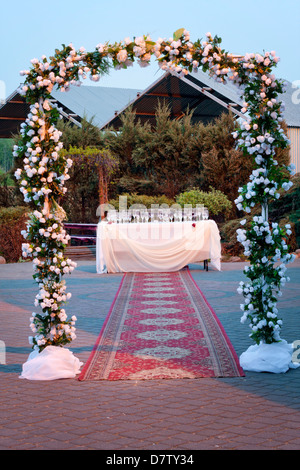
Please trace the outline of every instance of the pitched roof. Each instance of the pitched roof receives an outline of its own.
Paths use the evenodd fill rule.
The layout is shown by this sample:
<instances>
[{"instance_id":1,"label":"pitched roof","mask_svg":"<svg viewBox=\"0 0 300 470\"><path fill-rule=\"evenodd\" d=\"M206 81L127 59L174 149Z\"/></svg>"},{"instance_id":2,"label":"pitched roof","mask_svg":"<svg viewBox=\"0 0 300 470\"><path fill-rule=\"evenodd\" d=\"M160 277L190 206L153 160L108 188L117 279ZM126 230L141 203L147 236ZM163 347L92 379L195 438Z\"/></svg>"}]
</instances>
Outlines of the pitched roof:
<instances>
[{"instance_id":1,"label":"pitched roof","mask_svg":"<svg viewBox=\"0 0 300 470\"><path fill-rule=\"evenodd\" d=\"M286 85L286 89L285 93L279 95L279 99L284 102L285 106L284 118L286 122L289 127L300 127L300 106L295 97L296 87L290 82L285 79ZM191 76L197 78L204 83L233 101L238 102L241 106L243 102L241 98L241 94L239 89L231 82L226 83L225 85L217 82L207 74L201 71L196 74L191 73Z\"/></svg>"},{"instance_id":2,"label":"pitched roof","mask_svg":"<svg viewBox=\"0 0 300 470\"><path fill-rule=\"evenodd\" d=\"M244 116L239 112L243 106L242 91L231 82L225 84L217 82L206 73L199 71L196 73L191 73L183 78L168 72L160 78L133 100L130 104L135 112L137 117L142 121L154 121L155 117L155 110L159 101L163 101L170 106L171 116L175 119L186 113L188 109L193 110L193 120L206 123L217 117L223 112L230 109L239 116ZM300 127L300 106L296 104L293 98L293 94L295 90L290 82L287 82L287 89L285 93L279 96L285 104L285 108L284 117L289 127ZM127 105L116 115L111 117L104 127L112 126L119 127L121 123L120 118L120 114L126 110Z\"/></svg>"},{"instance_id":3,"label":"pitched roof","mask_svg":"<svg viewBox=\"0 0 300 470\"><path fill-rule=\"evenodd\" d=\"M230 81L226 84L218 83L206 73L200 71L192 73L183 78L167 72L143 91L135 89L116 88L96 86L82 86L78 87L72 86L68 92L52 91L52 97L62 111L63 115L69 119L80 122L83 117L89 119L93 118L93 123L101 128L112 126L117 128L121 125L120 114L131 105L137 116L143 122L153 122L155 118L155 111L159 102L164 102L170 106L171 118L178 119L189 110L193 110L193 120L207 123L229 109L239 115L242 103L240 90ZM30 108L21 95L16 90L0 108L0 138L7 138L18 131L20 125L26 118ZM294 95L297 91L290 82L287 82L287 91L280 97L285 103L285 110L284 117L288 127L300 127L300 107L296 100Z\"/></svg>"},{"instance_id":4,"label":"pitched roof","mask_svg":"<svg viewBox=\"0 0 300 470\"><path fill-rule=\"evenodd\" d=\"M111 118L118 109L122 108L135 98L139 90L119 88L95 86L72 86L68 92L62 92L58 90L52 92L51 96L74 114L81 118L86 117L89 119L94 118L93 123L101 128L109 118Z\"/></svg>"},{"instance_id":5,"label":"pitched roof","mask_svg":"<svg viewBox=\"0 0 300 470\"><path fill-rule=\"evenodd\" d=\"M66 118L79 122L84 116L88 119L94 118L93 123L100 127L109 119L114 115L115 111L127 105L137 94L139 90L130 89L91 86L84 86L78 87L72 86L68 92L54 91L51 93L53 99ZM22 122L24 122L29 112L29 106L21 95L16 90L6 99L5 103L0 106L0 138L9 138L13 134L17 133Z\"/></svg>"}]
</instances>

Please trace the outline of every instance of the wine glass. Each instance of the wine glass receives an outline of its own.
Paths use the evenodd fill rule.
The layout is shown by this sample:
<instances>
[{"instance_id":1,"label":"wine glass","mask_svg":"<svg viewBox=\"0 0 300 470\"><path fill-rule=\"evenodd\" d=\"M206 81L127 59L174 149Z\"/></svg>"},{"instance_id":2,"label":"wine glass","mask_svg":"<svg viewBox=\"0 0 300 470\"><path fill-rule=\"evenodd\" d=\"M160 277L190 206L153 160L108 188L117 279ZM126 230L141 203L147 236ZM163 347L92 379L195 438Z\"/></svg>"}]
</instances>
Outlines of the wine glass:
<instances>
[{"instance_id":1,"label":"wine glass","mask_svg":"<svg viewBox=\"0 0 300 470\"><path fill-rule=\"evenodd\" d=\"M132 215L133 213L133 220L136 224L138 216L138 211L135 209L134 208Z\"/></svg>"},{"instance_id":2,"label":"wine glass","mask_svg":"<svg viewBox=\"0 0 300 470\"><path fill-rule=\"evenodd\" d=\"M196 220L199 221L202 219L202 209L198 207L196 209Z\"/></svg>"},{"instance_id":3,"label":"wine glass","mask_svg":"<svg viewBox=\"0 0 300 470\"><path fill-rule=\"evenodd\" d=\"M182 213L181 209L177 209L175 213L175 219L178 223L179 222L182 220Z\"/></svg>"},{"instance_id":4,"label":"wine glass","mask_svg":"<svg viewBox=\"0 0 300 470\"><path fill-rule=\"evenodd\" d=\"M163 221L165 222L169 221L169 211L170 213L169 209L164 209L163 212Z\"/></svg>"}]
</instances>

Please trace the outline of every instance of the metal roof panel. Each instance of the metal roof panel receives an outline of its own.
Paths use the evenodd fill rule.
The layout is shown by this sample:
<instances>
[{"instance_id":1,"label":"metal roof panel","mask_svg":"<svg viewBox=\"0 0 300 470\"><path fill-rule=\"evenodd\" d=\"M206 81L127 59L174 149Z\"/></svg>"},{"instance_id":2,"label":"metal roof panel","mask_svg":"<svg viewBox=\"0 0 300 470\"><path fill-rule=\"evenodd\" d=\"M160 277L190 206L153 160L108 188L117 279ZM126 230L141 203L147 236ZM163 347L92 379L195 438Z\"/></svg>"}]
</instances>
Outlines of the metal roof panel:
<instances>
[{"instance_id":1,"label":"metal roof panel","mask_svg":"<svg viewBox=\"0 0 300 470\"><path fill-rule=\"evenodd\" d=\"M136 97L138 90L134 89L129 89L95 86L85 86L83 85L79 87L72 86L69 91L65 92L58 90L52 92L51 96L60 103L82 118L85 116L89 119L94 117L94 124L100 127L109 119L113 116L116 110L123 109L124 106L128 105L131 100Z\"/></svg>"}]
</instances>

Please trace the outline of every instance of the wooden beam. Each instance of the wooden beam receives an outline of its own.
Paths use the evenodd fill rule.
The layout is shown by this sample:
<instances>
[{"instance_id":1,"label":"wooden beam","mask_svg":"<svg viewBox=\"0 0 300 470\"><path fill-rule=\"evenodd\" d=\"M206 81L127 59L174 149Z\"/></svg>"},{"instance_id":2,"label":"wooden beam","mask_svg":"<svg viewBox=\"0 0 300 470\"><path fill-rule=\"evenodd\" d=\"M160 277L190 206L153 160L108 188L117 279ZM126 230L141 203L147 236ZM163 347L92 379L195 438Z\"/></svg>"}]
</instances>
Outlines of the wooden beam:
<instances>
[{"instance_id":1,"label":"wooden beam","mask_svg":"<svg viewBox=\"0 0 300 470\"><path fill-rule=\"evenodd\" d=\"M156 116L156 113L154 112L136 112L135 110L135 114L139 116ZM179 113L173 114L175 113L170 113L174 116L176 117L180 117L183 115Z\"/></svg>"},{"instance_id":2,"label":"wooden beam","mask_svg":"<svg viewBox=\"0 0 300 470\"><path fill-rule=\"evenodd\" d=\"M185 115L183 112L179 115L177 115L176 120L177 121Z\"/></svg>"},{"instance_id":3,"label":"wooden beam","mask_svg":"<svg viewBox=\"0 0 300 470\"><path fill-rule=\"evenodd\" d=\"M244 114L237 110L230 104L229 104L213 95L213 94L204 89L209 87L201 87L197 85L190 80L189 80L185 77L181 76L175 72L169 72L173 75L178 77L178 78L203 94L216 102L221 105L221 106L231 110L237 115L243 118L244 119L246 119Z\"/></svg>"},{"instance_id":4,"label":"wooden beam","mask_svg":"<svg viewBox=\"0 0 300 470\"><path fill-rule=\"evenodd\" d=\"M184 98L182 97L184 96L175 94L167 93L147 93L143 96L165 97L170 98L180 98L178 99Z\"/></svg>"},{"instance_id":5,"label":"wooden beam","mask_svg":"<svg viewBox=\"0 0 300 470\"><path fill-rule=\"evenodd\" d=\"M163 93L146 93L142 96L156 97L160 97L164 98L164 97L168 98L185 99L198 99L198 97L194 95L182 94Z\"/></svg>"},{"instance_id":6,"label":"wooden beam","mask_svg":"<svg viewBox=\"0 0 300 470\"><path fill-rule=\"evenodd\" d=\"M25 121L26 118L12 117L4 117L0 116L0 120L14 120L21 121Z\"/></svg>"},{"instance_id":7,"label":"wooden beam","mask_svg":"<svg viewBox=\"0 0 300 470\"><path fill-rule=\"evenodd\" d=\"M82 127L81 123L74 119L72 116L74 116L74 114L69 114L64 111L56 105L54 100L51 100L53 105L53 107L55 107L61 115L70 121L74 123L77 127L81 128Z\"/></svg>"}]
</instances>

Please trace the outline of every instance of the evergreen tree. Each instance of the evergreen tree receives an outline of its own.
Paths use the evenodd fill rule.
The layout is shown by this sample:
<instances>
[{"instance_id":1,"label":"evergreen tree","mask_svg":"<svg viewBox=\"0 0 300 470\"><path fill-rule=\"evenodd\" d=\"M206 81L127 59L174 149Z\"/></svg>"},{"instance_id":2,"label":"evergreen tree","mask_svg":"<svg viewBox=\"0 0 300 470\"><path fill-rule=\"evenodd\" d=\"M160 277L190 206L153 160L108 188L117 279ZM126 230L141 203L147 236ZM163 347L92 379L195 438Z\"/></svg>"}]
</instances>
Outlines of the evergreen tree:
<instances>
[{"instance_id":1,"label":"evergreen tree","mask_svg":"<svg viewBox=\"0 0 300 470\"><path fill-rule=\"evenodd\" d=\"M206 130L203 143L204 147L202 155L204 185L204 189L208 189L211 186L221 191L228 196L231 201L235 200L238 194L238 188L247 181L252 170L252 159L243 156L242 151L235 148L235 142L232 135L236 127L235 121L231 113L227 114L224 113L212 123L206 126ZM235 211L235 205L233 205L233 211Z\"/></svg>"},{"instance_id":2,"label":"evergreen tree","mask_svg":"<svg viewBox=\"0 0 300 470\"><path fill-rule=\"evenodd\" d=\"M103 134L101 130L96 126L94 122L94 118L88 119L85 116L81 121L81 127L79 127L70 121L59 120L56 126L63 134L63 139L64 149L68 150L70 147L74 147L85 148L90 146L103 147L104 144L103 139Z\"/></svg>"},{"instance_id":3,"label":"evergreen tree","mask_svg":"<svg viewBox=\"0 0 300 470\"><path fill-rule=\"evenodd\" d=\"M116 194L127 192L132 193L136 192L141 193L147 193L153 189L148 187L150 183L145 173L145 168L139 165L133 158L133 154L139 143L142 139L142 135L146 134L151 131L149 124L142 125L132 108L128 108L120 117L121 121L121 125L119 129L109 128L104 133L104 139L106 146L110 149L112 153L119 161L119 170L115 180L115 188Z\"/></svg>"},{"instance_id":4,"label":"evergreen tree","mask_svg":"<svg viewBox=\"0 0 300 470\"><path fill-rule=\"evenodd\" d=\"M203 189L208 190L210 186L223 192L232 202L238 197L238 188L246 184L253 169L253 160L248 156L244 156L241 150L236 149L234 140L232 134L236 129L236 123L232 114L224 113L212 123L206 126L203 136L203 149L202 153L203 175L204 182ZM276 156L279 164L289 164L289 149L276 149ZM232 216L237 212L234 204ZM285 124L283 127L287 133L287 128Z\"/></svg>"},{"instance_id":5,"label":"evergreen tree","mask_svg":"<svg viewBox=\"0 0 300 470\"><path fill-rule=\"evenodd\" d=\"M180 192L188 187L195 185L199 172L199 168L200 154L199 150L195 145L196 135L199 129L192 124L192 114L188 113L178 120L172 119L169 107L165 105L159 105L156 111L156 119L154 128L147 127L139 136L138 143L133 153L133 158L137 166L145 168L146 175L151 182L152 187L160 194L164 194L172 199Z\"/></svg>"}]
</instances>

